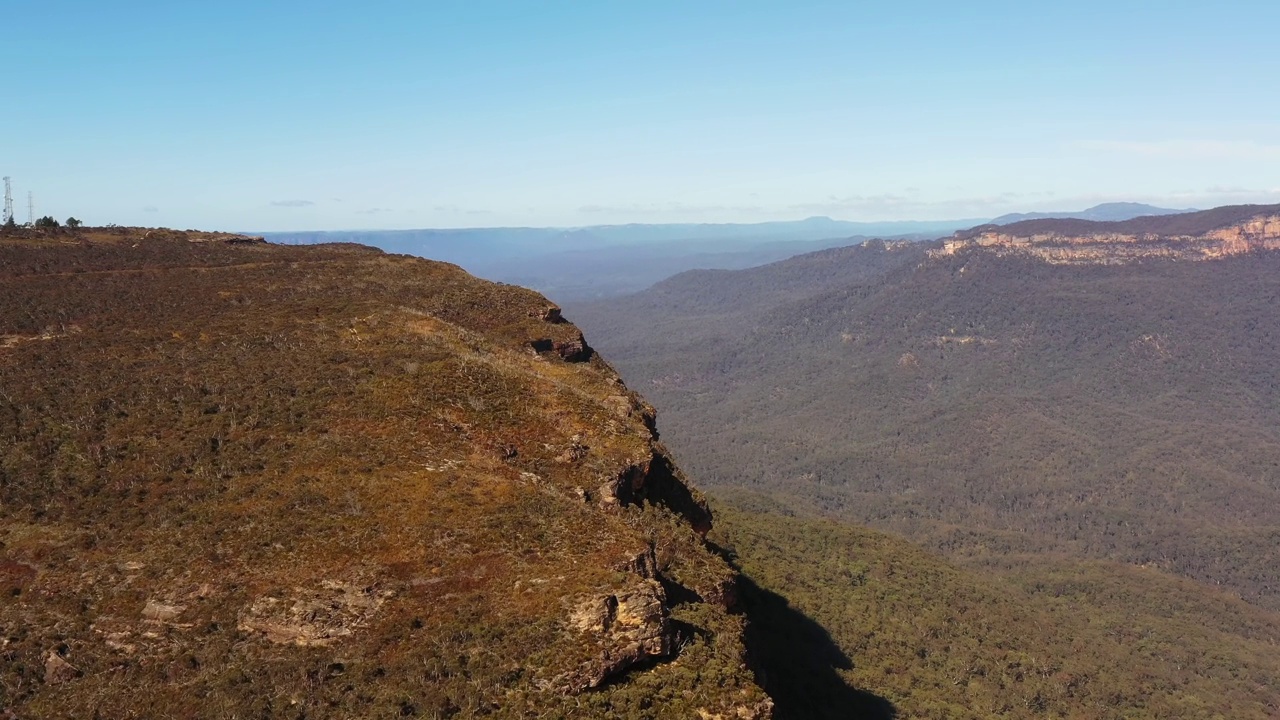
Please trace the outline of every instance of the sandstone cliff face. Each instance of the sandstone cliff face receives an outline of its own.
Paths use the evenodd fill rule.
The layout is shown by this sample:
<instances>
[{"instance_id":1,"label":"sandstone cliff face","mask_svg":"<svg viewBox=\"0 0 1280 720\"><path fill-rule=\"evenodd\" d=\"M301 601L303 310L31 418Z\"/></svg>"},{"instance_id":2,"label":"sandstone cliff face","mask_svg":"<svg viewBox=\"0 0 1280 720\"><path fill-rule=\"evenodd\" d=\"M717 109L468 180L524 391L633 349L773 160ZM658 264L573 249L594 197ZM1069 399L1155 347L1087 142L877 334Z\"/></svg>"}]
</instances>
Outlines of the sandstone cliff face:
<instances>
[{"instance_id":1,"label":"sandstone cliff face","mask_svg":"<svg viewBox=\"0 0 1280 720\"><path fill-rule=\"evenodd\" d=\"M741 617L731 613L735 572L703 545L711 514L657 440L652 408L628 389L556 308L531 291L479 281L455 267L351 246L280 247L233 236L116 229L48 242L34 236L0 240L0 641L0 706L20 717L306 717L469 716L768 717L770 704L745 665Z\"/></svg>"},{"instance_id":2,"label":"sandstone cliff face","mask_svg":"<svg viewBox=\"0 0 1280 720\"><path fill-rule=\"evenodd\" d=\"M1003 255L1021 255L1033 257L1055 264L1119 264L1147 258L1166 258L1197 261L1214 259L1256 251L1280 249L1280 214L1270 213L1242 222L1196 234L1179 234L1100 232L1077 234L1055 232L1011 233L993 229L980 232L972 237L959 237L944 242L943 248L933 252L937 255L948 255L974 248L984 249Z\"/></svg>"}]
</instances>

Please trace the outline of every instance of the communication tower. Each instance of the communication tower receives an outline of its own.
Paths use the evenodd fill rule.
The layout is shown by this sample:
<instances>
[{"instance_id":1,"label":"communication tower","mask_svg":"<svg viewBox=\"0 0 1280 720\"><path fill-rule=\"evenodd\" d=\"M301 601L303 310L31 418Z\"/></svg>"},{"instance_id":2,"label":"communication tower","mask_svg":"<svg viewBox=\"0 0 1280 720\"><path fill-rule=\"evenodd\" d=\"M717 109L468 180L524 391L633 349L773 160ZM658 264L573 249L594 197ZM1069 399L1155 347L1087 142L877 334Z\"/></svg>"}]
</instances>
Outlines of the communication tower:
<instances>
[{"instance_id":1,"label":"communication tower","mask_svg":"<svg viewBox=\"0 0 1280 720\"><path fill-rule=\"evenodd\" d=\"M3 218L0 218L0 223L8 223L13 217L13 205L11 185L11 178L7 176L3 178L5 194L4 192L4 199Z\"/></svg>"},{"instance_id":2,"label":"communication tower","mask_svg":"<svg viewBox=\"0 0 1280 720\"><path fill-rule=\"evenodd\" d=\"M35 216L33 196L32 192L28 190L28 226L35 227Z\"/></svg>"}]
</instances>

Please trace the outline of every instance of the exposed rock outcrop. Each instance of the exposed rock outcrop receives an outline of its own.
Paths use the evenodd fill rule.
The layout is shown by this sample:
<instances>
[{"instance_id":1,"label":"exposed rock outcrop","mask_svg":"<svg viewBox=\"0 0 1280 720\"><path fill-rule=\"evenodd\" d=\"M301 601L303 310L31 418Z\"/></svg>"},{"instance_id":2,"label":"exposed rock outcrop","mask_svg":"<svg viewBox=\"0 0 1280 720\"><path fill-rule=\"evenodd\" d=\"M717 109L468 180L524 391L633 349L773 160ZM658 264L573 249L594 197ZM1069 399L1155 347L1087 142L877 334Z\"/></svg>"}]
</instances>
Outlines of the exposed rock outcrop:
<instances>
[{"instance_id":1,"label":"exposed rock outcrop","mask_svg":"<svg viewBox=\"0 0 1280 720\"><path fill-rule=\"evenodd\" d=\"M44 669L44 683L52 685L60 684L76 679L81 672L68 662L56 651L51 651L45 656Z\"/></svg>"},{"instance_id":2,"label":"exposed rock outcrop","mask_svg":"<svg viewBox=\"0 0 1280 720\"><path fill-rule=\"evenodd\" d=\"M598 655L565 680L565 688L572 693L599 686L605 680L628 668L646 660L665 657L672 652L674 636L666 605L667 599L661 584L654 580L642 580L618 593L588 598L580 602L570 613L568 623L571 629L585 635L587 640L598 648Z\"/></svg>"},{"instance_id":3,"label":"exposed rock outcrop","mask_svg":"<svg viewBox=\"0 0 1280 720\"><path fill-rule=\"evenodd\" d=\"M529 345L536 353L553 353L568 362L587 362L593 357L594 351L586 342L584 337L579 333L575 339L563 340L555 340L548 338L540 338L529 341Z\"/></svg>"},{"instance_id":4,"label":"exposed rock outcrop","mask_svg":"<svg viewBox=\"0 0 1280 720\"><path fill-rule=\"evenodd\" d=\"M655 443L652 455L644 460L630 464L605 479L597 489L597 494L602 504L625 506L647 502L662 506L684 517L699 534L704 535L711 529L712 515L704 497L692 489L672 462L665 448Z\"/></svg>"},{"instance_id":5,"label":"exposed rock outcrop","mask_svg":"<svg viewBox=\"0 0 1280 720\"><path fill-rule=\"evenodd\" d=\"M350 635L368 623L392 592L335 581L325 581L317 589L296 588L291 596L282 598L266 596L256 599L242 611L238 628L243 631L260 634L272 643L305 646L326 646Z\"/></svg>"},{"instance_id":6,"label":"exposed rock outcrop","mask_svg":"<svg viewBox=\"0 0 1280 720\"><path fill-rule=\"evenodd\" d=\"M1024 255L1055 264L1119 264L1150 258L1165 258L1183 260L1210 260L1263 250L1280 250L1280 209L1261 208L1254 217L1203 230L1192 223L1185 223L1195 232L1182 232L1182 227L1172 224L1167 230L1157 225L1148 231L1133 221L1122 223L1084 223L1038 221L997 228L989 226L963 232L944 242L942 248L932 251L932 255L950 255L973 249L982 249L1001 255Z\"/></svg>"}]
</instances>

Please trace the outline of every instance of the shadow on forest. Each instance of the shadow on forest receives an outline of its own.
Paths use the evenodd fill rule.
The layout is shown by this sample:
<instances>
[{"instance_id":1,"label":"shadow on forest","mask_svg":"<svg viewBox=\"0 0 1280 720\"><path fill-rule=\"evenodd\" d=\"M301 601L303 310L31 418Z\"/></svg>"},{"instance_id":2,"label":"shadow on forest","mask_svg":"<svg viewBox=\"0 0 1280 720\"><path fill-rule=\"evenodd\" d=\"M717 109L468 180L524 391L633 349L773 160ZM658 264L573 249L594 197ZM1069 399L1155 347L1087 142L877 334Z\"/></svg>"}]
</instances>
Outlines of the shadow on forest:
<instances>
[{"instance_id":1,"label":"shadow on forest","mask_svg":"<svg viewBox=\"0 0 1280 720\"><path fill-rule=\"evenodd\" d=\"M897 710L887 699L849 686L836 670L852 668L852 662L820 624L793 608L785 597L760 587L746 575L739 575L740 602L749 620L745 638L749 656L758 681L775 701L775 720L796 720L814 718L828 720L891 720L897 717Z\"/></svg>"}]
</instances>

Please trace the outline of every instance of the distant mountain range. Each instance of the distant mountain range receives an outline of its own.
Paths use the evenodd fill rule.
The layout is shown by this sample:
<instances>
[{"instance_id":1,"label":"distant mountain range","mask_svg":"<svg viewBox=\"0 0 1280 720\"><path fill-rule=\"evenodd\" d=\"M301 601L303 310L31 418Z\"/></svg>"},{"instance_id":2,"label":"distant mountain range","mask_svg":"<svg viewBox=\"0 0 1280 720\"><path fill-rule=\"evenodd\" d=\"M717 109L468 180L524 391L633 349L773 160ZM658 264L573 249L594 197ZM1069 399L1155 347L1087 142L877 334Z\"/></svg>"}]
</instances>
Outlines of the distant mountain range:
<instances>
[{"instance_id":1,"label":"distant mountain range","mask_svg":"<svg viewBox=\"0 0 1280 720\"><path fill-rule=\"evenodd\" d=\"M326 242L355 242L373 245L388 251L426 256L463 265L501 255L507 258L530 257L572 251L597 251L605 248L677 242L698 252L741 250L751 246L771 243L798 242L855 236L876 237L913 235L935 237L982 223L984 218L930 221L854 222L819 216L802 220L741 224L635 224L590 226L571 228L498 227L494 228L314 231L260 233L273 242L308 244Z\"/></svg>"},{"instance_id":2,"label":"distant mountain range","mask_svg":"<svg viewBox=\"0 0 1280 720\"><path fill-rule=\"evenodd\" d=\"M349 242L371 245L390 252L420 256L458 264L470 272L486 279L531 287L560 302L616 296L639 291L675 274L694 269L744 269L827 248L852 245L870 238L929 240L982 224L1004 224L1036 218L1111 220L1184 212L1135 203L1108 203L1077 212L1012 214L989 220L977 217L935 221L854 222L819 216L802 220L741 224L635 224L590 226L574 228L495 228L319 231L262 233L270 241L289 244Z\"/></svg>"},{"instance_id":3,"label":"distant mountain range","mask_svg":"<svg viewBox=\"0 0 1280 720\"><path fill-rule=\"evenodd\" d=\"M487 279L535 288L558 301L611 296L639 291L674 274L697 268L736 269L751 267L824 248L854 244L873 236L919 240L935 238L982 223L983 218L936 221L852 222L813 216L805 220L748 224L639 224L596 226L576 228L504 228L328 231L262 233L269 241L290 244L349 242L371 245L390 252L414 255L458 264L472 273Z\"/></svg>"},{"instance_id":4,"label":"distant mountain range","mask_svg":"<svg viewBox=\"0 0 1280 720\"><path fill-rule=\"evenodd\" d=\"M1191 209L1170 209L1140 203L1122 202L1100 204L1078 212L1048 212L1014 213L1003 215L992 220L987 224L1004 225L1028 220L1043 219L1076 219L1098 221L1122 221L1138 217L1179 214L1195 211Z\"/></svg>"}]
</instances>

